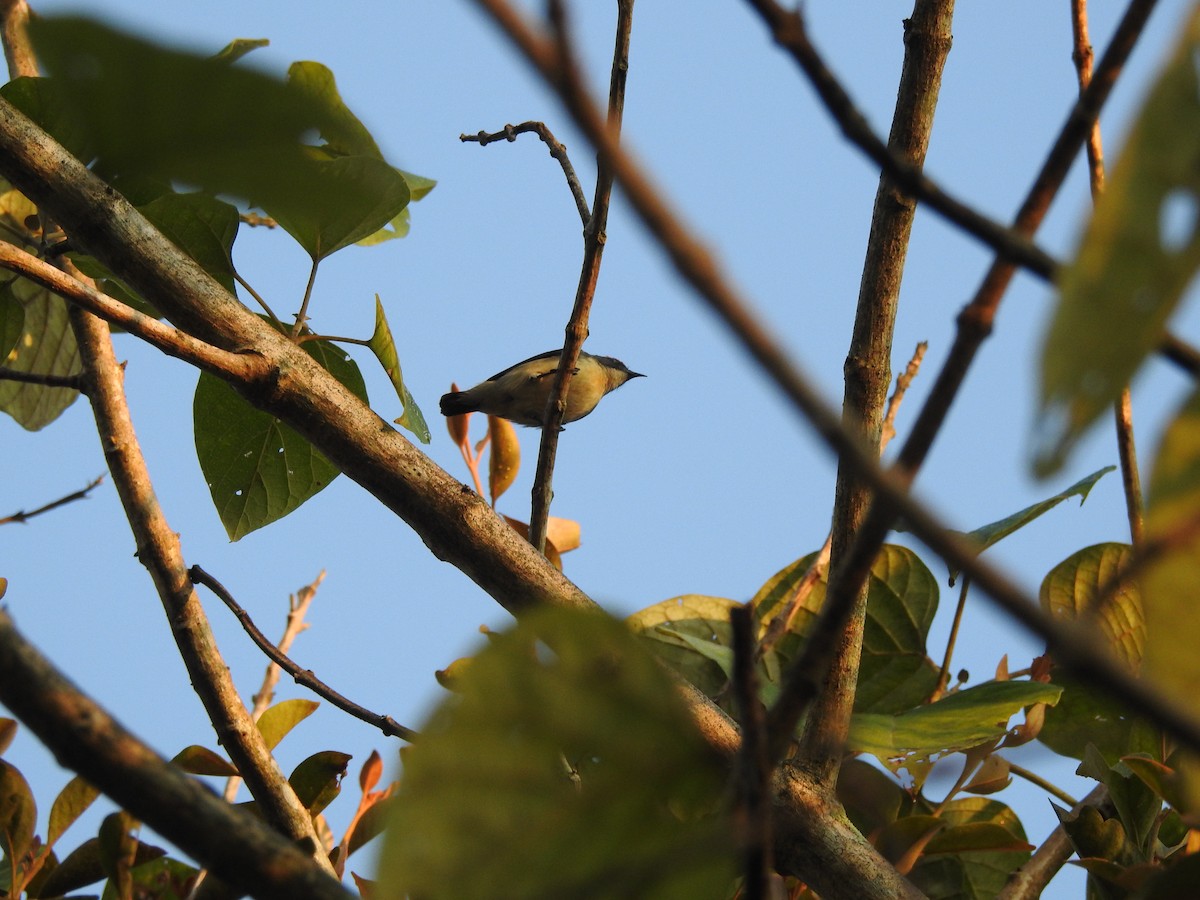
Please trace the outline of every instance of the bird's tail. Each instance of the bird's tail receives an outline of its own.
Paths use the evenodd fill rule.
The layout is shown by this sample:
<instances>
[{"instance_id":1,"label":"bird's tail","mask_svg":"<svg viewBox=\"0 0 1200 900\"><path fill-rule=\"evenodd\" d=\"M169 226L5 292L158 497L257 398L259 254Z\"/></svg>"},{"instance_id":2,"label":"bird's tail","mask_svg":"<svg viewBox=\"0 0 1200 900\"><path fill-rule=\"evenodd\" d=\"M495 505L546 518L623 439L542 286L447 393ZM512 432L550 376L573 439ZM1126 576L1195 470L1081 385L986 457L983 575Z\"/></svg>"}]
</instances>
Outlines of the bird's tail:
<instances>
[{"instance_id":1,"label":"bird's tail","mask_svg":"<svg viewBox=\"0 0 1200 900\"><path fill-rule=\"evenodd\" d=\"M440 410L443 416L455 416L477 411L478 407L471 401L466 391L453 391L443 395L440 399Z\"/></svg>"}]
</instances>

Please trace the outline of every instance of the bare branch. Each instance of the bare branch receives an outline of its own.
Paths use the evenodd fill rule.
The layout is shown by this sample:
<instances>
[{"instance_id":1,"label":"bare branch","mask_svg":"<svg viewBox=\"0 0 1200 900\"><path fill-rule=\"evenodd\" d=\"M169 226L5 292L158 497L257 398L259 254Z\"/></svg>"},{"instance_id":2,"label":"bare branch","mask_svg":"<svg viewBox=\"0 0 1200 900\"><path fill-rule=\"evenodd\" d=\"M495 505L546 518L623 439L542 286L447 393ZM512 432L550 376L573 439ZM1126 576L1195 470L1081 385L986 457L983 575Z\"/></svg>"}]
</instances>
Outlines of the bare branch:
<instances>
[{"instance_id":1,"label":"bare branch","mask_svg":"<svg viewBox=\"0 0 1200 900\"><path fill-rule=\"evenodd\" d=\"M80 375L72 375L66 376L42 373L20 371L0 366L0 380L4 380L55 388L61 388L83 392L84 385Z\"/></svg>"},{"instance_id":2,"label":"bare branch","mask_svg":"<svg viewBox=\"0 0 1200 900\"><path fill-rule=\"evenodd\" d=\"M542 142L546 144L552 157L558 161L562 169L583 224L585 228L591 216L582 186L567 153L565 145L558 141L545 123L538 121L527 121L517 125L506 124L501 131L490 134L482 130L474 135L460 134L460 142L476 142L482 147L500 140L513 142L519 134L528 133L536 134Z\"/></svg>"},{"instance_id":3,"label":"bare branch","mask_svg":"<svg viewBox=\"0 0 1200 900\"><path fill-rule=\"evenodd\" d=\"M0 700L68 767L220 876L225 882L264 900L351 900L352 895L314 862L312 857L258 819L225 803L199 782L157 755L74 685L18 633L9 615L0 609Z\"/></svg>"},{"instance_id":4,"label":"bare branch","mask_svg":"<svg viewBox=\"0 0 1200 900\"><path fill-rule=\"evenodd\" d=\"M1064 827L1060 824L1056 827L1025 864L1012 874L1002 891L997 896L997 900L1034 900L1041 897L1045 888L1075 851ZM1076 814L1086 806L1112 810L1112 805L1107 788L1103 785L1099 785L1073 807L1072 813Z\"/></svg>"},{"instance_id":5,"label":"bare branch","mask_svg":"<svg viewBox=\"0 0 1200 900\"><path fill-rule=\"evenodd\" d=\"M397 723L392 717L372 712L355 703L334 690L321 680L310 670L302 669L268 639L257 627L250 616L236 601L226 588L198 565L193 565L187 573L193 582L207 587L232 611L255 644L278 666L292 676L296 683L307 688L345 712L381 730L385 735L398 737L406 741L414 741L418 736L416 732Z\"/></svg>"},{"instance_id":6,"label":"bare branch","mask_svg":"<svg viewBox=\"0 0 1200 900\"><path fill-rule=\"evenodd\" d=\"M8 516L0 518L0 525L15 523L24 523L32 518L67 504L86 498L94 488L103 482L105 475L100 475L82 489L60 498L31 511L19 511Z\"/></svg>"}]
</instances>

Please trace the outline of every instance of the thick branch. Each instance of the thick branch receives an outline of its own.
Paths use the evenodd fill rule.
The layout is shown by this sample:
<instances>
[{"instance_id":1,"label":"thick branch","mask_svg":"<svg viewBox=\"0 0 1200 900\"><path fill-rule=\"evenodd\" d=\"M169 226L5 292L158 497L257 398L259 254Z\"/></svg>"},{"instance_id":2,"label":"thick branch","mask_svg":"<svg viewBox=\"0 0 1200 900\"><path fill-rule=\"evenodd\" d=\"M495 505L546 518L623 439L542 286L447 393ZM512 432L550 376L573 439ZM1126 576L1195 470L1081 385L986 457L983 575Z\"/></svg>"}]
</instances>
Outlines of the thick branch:
<instances>
[{"instance_id":1,"label":"thick branch","mask_svg":"<svg viewBox=\"0 0 1200 900\"><path fill-rule=\"evenodd\" d=\"M0 700L53 751L58 760L231 884L263 900L350 900L353 896L294 844L254 817L231 806L138 740L75 686L18 633L7 613L0 609Z\"/></svg>"},{"instance_id":2,"label":"thick branch","mask_svg":"<svg viewBox=\"0 0 1200 900\"><path fill-rule=\"evenodd\" d=\"M850 346L844 368L845 384L842 416L844 427L857 432L877 458L880 452L881 435L891 377L892 338L908 244L916 207L887 171L881 177L876 196ZM905 57L887 150L920 171L928 150L942 74L950 48L954 0L917 0L911 17L905 22ZM858 677L866 609L867 586L862 584L824 680L824 686L806 720L800 748L808 770L833 790L848 731ZM831 560L834 567L853 542L873 493L851 466L839 466L833 514Z\"/></svg>"}]
</instances>

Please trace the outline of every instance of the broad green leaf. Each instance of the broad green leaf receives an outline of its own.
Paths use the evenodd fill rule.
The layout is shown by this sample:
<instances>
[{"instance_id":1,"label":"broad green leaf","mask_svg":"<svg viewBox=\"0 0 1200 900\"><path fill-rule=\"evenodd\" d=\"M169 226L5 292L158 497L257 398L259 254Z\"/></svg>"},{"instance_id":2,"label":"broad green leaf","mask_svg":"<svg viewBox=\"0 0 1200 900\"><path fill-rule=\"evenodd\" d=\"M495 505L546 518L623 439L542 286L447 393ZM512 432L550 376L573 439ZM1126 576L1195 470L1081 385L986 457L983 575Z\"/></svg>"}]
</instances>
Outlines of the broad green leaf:
<instances>
[{"instance_id":1,"label":"broad green leaf","mask_svg":"<svg viewBox=\"0 0 1200 900\"><path fill-rule=\"evenodd\" d=\"M501 495L506 492L515 480L520 466L520 446L514 426L508 421L494 416L488 416L488 430L491 437L489 457L489 491L493 507Z\"/></svg>"},{"instance_id":2,"label":"broad green leaf","mask_svg":"<svg viewBox=\"0 0 1200 900\"><path fill-rule=\"evenodd\" d=\"M24 331L24 306L16 297L11 289L6 286L0 289L0 360L4 360L18 343Z\"/></svg>"},{"instance_id":3,"label":"broad green leaf","mask_svg":"<svg viewBox=\"0 0 1200 900\"><path fill-rule=\"evenodd\" d=\"M1095 616L1088 613L1101 589L1110 583L1131 556L1129 545L1116 543L1103 543L1077 551L1053 568L1044 578L1040 590L1040 602L1044 611L1057 618L1073 621L1082 619L1096 625L1109 650L1135 673L1140 668L1146 645L1146 626L1140 593L1136 584L1126 584L1108 600Z\"/></svg>"},{"instance_id":4,"label":"broad green leaf","mask_svg":"<svg viewBox=\"0 0 1200 900\"><path fill-rule=\"evenodd\" d=\"M10 292L22 305L24 312L22 329L16 343L0 365L19 371L48 375L73 376L83 369L68 318L66 301L21 277L0 284L0 292ZM69 388L49 387L12 381L0 381L0 408L27 430L37 431L54 421L78 396L78 391Z\"/></svg>"},{"instance_id":5,"label":"broad green leaf","mask_svg":"<svg viewBox=\"0 0 1200 900\"><path fill-rule=\"evenodd\" d=\"M390 221L377 231L358 241L357 246L371 246L407 236L411 226L410 207L405 207ZM421 199L437 184L435 180L400 170L410 188L412 203Z\"/></svg>"},{"instance_id":6,"label":"broad green leaf","mask_svg":"<svg viewBox=\"0 0 1200 900\"><path fill-rule=\"evenodd\" d=\"M935 577L912 551L896 545L885 545L874 563L868 585L867 616L855 709L861 712L896 713L925 701L936 685L938 670L926 655L926 637L937 608L939 592ZM812 554L794 562L775 575L760 589L752 602L765 623L784 610L814 558ZM792 621L792 635L777 645L784 660L796 654L825 598L826 578L820 578Z\"/></svg>"},{"instance_id":7,"label":"broad green leaf","mask_svg":"<svg viewBox=\"0 0 1200 900\"><path fill-rule=\"evenodd\" d=\"M1143 861L1149 861L1153 836L1152 832L1162 807L1162 799L1123 760L1110 764L1095 746L1088 748L1078 770L1079 774L1100 781L1108 788L1111 800L1126 836L1138 850Z\"/></svg>"},{"instance_id":8,"label":"broad green leaf","mask_svg":"<svg viewBox=\"0 0 1200 900\"><path fill-rule=\"evenodd\" d=\"M1146 624L1145 673L1182 703L1193 706L1200 693L1200 622L1195 615L1200 579L1200 529L1196 528L1200 511L1200 390L1192 395L1165 432L1150 481L1146 522L1146 541L1167 541L1168 550L1145 572L1142 582Z\"/></svg>"},{"instance_id":9,"label":"broad green leaf","mask_svg":"<svg viewBox=\"0 0 1200 900\"><path fill-rule=\"evenodd\" d=\"M856 756L845 759L838 776L837 796L854 825L864 835L872 834L897 819L908 806L910 795L894 778L877 767Z\"/></svg>"},{"instance_id":10,"label":"broad green leaf","mask_svg":"<svg viewBox=\"0 0 1200 900\"><path fill-rule=\"evenodd\" d=\"M94 155L86 128L75 112L65 93L61 84L49 78L21 76L0 86L0 96L9 102L77 158L85 163L90 161Z\"/></svg>"},{"instance_id":11,"label":"broad green leaf","mask_svg":"<svg viewBox=\"0 0 1200 900\"><path fill-rule=\"evenodd\" d=\"M851 750L870 753L894 770L927 760L930 756L968 748L1000 737L1006 732L1009 719L1023 708L1036 703L1056 704L1061 692L1060 686L1033 682L1004 681L986 683L954 693L936 702L895 715L856 713L852 719L848 745Z\"/></svg>"},{"instance_id":12,"label":"broad green leaf","mask_svg":"<svg viewBox=\"0 0 1200 900\"><path fill-rule=\"evenodd\" d=\"M1094 744L1111 760L1125 753L1154 752L1161 747L1161 734L1145 719L1137 717L1110 697L1107 692L1080 681L1067 672L1056 667L1052 674L1053 682L1064 689L1058 705L1047 708L1038 740L1057 753L1081 760L1088 744Z\"/></svg>"},{"instance_id":13,"label":"broad green leaf","mask_svg":"<svg viewBox=\"0 0 1200 900\"><path fill-rule=\"evenodd\" d=\"M233 777L239 774L238 769L229 761L215 752L205 747L198 745L190 745L175 755L172 760L174 764L190 774L223 777Z\"/></svg>"},{"instance_id":14,"label":"broad green leaf","mask_svg":"<svg viewBox=\"0 0 1200 900\"><path fill-rule=\"evenodd\" d=\"M373 157L355 156L312 160L315 189L305 194L296 194L260 204L315 260L319 260L376 232L409 203L410 193L402 175L387 163ZM355 203L348 203L346 197L361 198Z\"/></svg>"},{"instance_id":15,"label":"broad green leaf","mask_svg":"<svg viewBox=\"0 0 1200 900\"><path fill-rule=\"evenodd\" d=\"M219 515L230 539L235 541L291 512L326 487L340 472L306 440L277 418L250 406L228 384L212 375L201 373L194 400L195 438L198 458ZM325 341L309 341L300 345L338 379L365 402L366 390L357 366L337 348Z\"/></svg>"},{"instance_id":16,"label":"broad green leaf","mask_svg":"<svg viewBox=\"0 0 1200 900\"><path fill-rule=\"evenodd\" d=\"M462 692L443 704L421 730L422 738L404 757L404 771L382 857L377 900L396 900L404 896L537 898L598 896L602 896L700 900L726 897L733 872L733 837L718 814L725 774L701 739L666 674L622 624L598 613L536 610L483 649L463 677Z\"/></svg>"},{"instance_id":17,"label":"broad green leaf","mask_svg":"<svg viewBox=\"0 0 1200 900\"><path fill-rule=\"evenodd\" d=\"M374 331L368 345L387 374L402 404L403 414L395 422L413 433L423 443L429 444L431 435L422 413L405 384L393 338L378 293L375 298L376 304L376 315Z\"/></svg>"},{"instance_id":18,"label":"broad green leaf","mask_svg":"<svg viewBox=\"0 0 1200 900\"><path fill-rule=\"evenodd\" d=\"M297 725L313 713L321 705L316 701L297 698L278 702L265 710L258 720L257 725L264 738L268 749L274 749L285 736Z\"/></svg>"},{"instance_id":19,"label":"broad green leaf","mask_svg":"<svg viewBox=\"0 0 1200 900\"><path fill-rule=\"evenodd\" d=\"M1007 806L995 800L977 797L952 800L940 811L939 818L949 826L939 832L926 847L925 854L910 874L909 879L932 900L991 900L999 894L1012 872L1029 859L1031 848L1019 820Z\"/></svg>"},{"instance_id":20,"label":"broad green leaf","mask_svg":"<svg viewBox=\"0 0 1200 900\"><path fill-rule=\"evenodd\" d=\"M346 773L351 755L335 751L321 751L307 758L298 765L289 778L289 782L300 800L312 815L317 815L335 799L340 792L341 780Z\"/></svg>"},{"instance_id":21,"label":"broad green leaf","mask_svg":"<svg viewBox=\"0 0 1200 900\"><path fill-rule=\"evenodd\" d=\"M727 682L727 675L709 656L696 651L696 642L704 642L718 648L732 646L728 611L738 603L729 599L700 595L684 595L663 601L633 614L626 621L633 632L652 642L652 652L661 657L707 696L713 697L722 691Z\"/></svg>"},{"instance_id":22,"label":"broad green leaf","mask_svg":"<svg viewBox=\"0 0 1200 900\"><path fill-rule=\"evenodd\" d=\"M343 105L275 78L219 59L164 48L80 17L43 17L30 25L35 45L68 110L86 134L88 146L99 158L97 169L102 175L135 175L171 179L212 193L237 196L271 213L317 260L381 228L409 202L409 191L403 175L374 155L337 158L301 142L313 131L345 137L348 112Z\"/></svg>"},{"instance_id":23,"label":"broad green leaf","mask_svg":"<svg viewBox=\"0 0 1200 900\"><path fill-rule=\"evenodd\" d=\"M36 822L36 805L30 788L19 769L0 759L0 843L8 870L11 885L21 884L21 867L24 862L23 857L32 844Z\"/></svg>"},{"instance_id":24,"label":"broad green leaf","mask_svg":"<svg viewBox=\"0 0 1200 900\"><path fill-rule=\"evenodd\" d=\"M321 128L320 134L325 143L325 149L335 156L367 156L382 160L383 155L370 133L362 123L345 105L337 89L333 73L321 63L310 61L293 62L288 70L287 85L315 107L327 110L327 114Z\"/></svg>"},{"instance_id":25,"label":"broad green leaf","mask_svg":"<svg viewBox=\"0 0 1200 900\"><path fill-rule=\"evenodd\" d=\"M237 210L232 206L207 195L196 193L180 194L172 192L138 208L154 226L195 261L233 295L236 291L231 251L240 224Z\"/></svg>"},{"instance_id":26,"label":"broad green leaf","mask_svg":"<svg viewBox=\"0 0 1200 900\"><path fill-rule=\"evenodd\" d=\"M87 810L99 795L99 791L77 775L59 792L52 805L47 831L46 844L52 847L67 829L83 812Z\"/></svg>"},{"instance_id":27,"label":"broad green leaf","mask_svg":"<svg viewBox=\"0 0 1200 900\"><path fill-rule=\"evenodd\" d=\"M1093 473L1061 492L1000 520L981 527L968 533L967 537L978 545L976 552L981 552L1041 516L1072 496L1078 496L1082 504L1099 479L1108 473L1115 470L1116 466L1108 466ZM950 583L953 584L957 578L959 571L956 567L950 566Z\"/></svg>"},{"instance_id":28,"label":"broad green leaf","mask_svg":"<svg viewBox=\"0 0 1200 900\"><path fill-rule=\"evenodd\" d=\"M1035 466L1041 475L1056 471L1083 430L1116 399L1146 357L1160 341L1164 327L1200 263L1200 76L1194 59L1200 50L1200 7L1196 7L1182 30L1176 48L1145 103L1084 236L1077 258L1059 276L1060 297L1043 352L1040 420Z\"/></svg>"}]
</instances>

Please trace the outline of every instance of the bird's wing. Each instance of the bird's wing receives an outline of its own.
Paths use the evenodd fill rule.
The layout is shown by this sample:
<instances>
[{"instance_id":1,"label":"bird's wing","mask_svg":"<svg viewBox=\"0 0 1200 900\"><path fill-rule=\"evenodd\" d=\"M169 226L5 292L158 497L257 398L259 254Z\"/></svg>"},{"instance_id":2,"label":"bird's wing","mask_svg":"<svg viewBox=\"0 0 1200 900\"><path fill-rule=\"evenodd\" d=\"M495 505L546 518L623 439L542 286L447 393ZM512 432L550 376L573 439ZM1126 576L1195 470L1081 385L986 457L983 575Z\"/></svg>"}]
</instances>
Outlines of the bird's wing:
<instances>
[{"instance_id":1,"label":"bird's wing","mask_svg":"<svg viewBox=\"0 0 1200 900\"><path fill-rule=\"evenodd\" d=\"M552 350L531 357L513 365L487 379L487 381L497 381L515 370L532 362L542 360L553 360L554 364L548 367L548 371L553 371L557 366L558 357L560 356L561 350Z\"/></svg>"}]
</instances>

